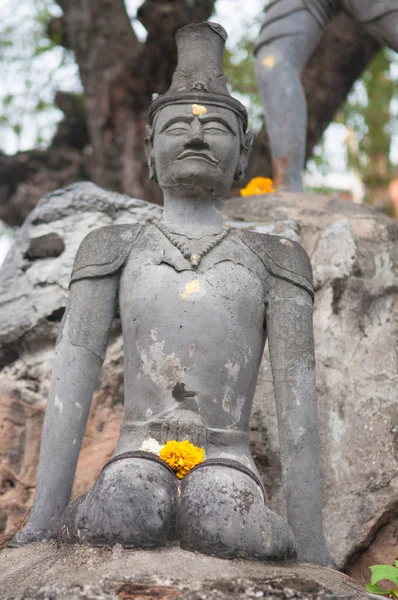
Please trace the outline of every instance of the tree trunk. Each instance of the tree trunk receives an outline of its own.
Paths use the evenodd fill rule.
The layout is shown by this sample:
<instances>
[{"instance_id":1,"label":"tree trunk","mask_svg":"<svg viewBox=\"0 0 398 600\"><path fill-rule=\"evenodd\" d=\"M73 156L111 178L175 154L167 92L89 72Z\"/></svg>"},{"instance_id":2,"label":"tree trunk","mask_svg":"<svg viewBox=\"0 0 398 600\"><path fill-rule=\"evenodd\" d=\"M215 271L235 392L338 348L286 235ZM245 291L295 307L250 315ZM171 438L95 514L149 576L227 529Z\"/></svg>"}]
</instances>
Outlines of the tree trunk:
<instances>
[{"instance_id":1,"label":"tree trunk","mask_svg":"<svg viewBox=\"0 0 398 600\"><path fill-rule=\"evenodd\" d=\"M20 225L37 203L40 198L57 188L61 188L75 182L90 179L92 157L81 151L90 142L86 122L86 116L80 98L72 94L57 92L55 99L55 105L63 111L64 116L50 145L46 150L34 150L19 152L11 157L0 152L0 219L12 226Z\"/></svg>"},{"instance_id":2,"label":"tree trunk","mask_svg":"<svg viewBox=\"0 0 398 600\"><path fill-rule=\"evenodd\" d=\"M94 155L93 181L104 188L126 193L135 197L160 201L160 189L148 179L144 146L145 129L148 106L154 93L162 93L168 89L176 63L175 32L180 27L190 22L199 22L207 19L213 10L214 0L191 2L187 0L146 0L136 15L148 31L146 44L139 43L134 33L123 0L89 0L83 4L80 0L69 0L63 3L68 43L75 54L83 85L89 132Z\"/></svg>"}]
</instances>

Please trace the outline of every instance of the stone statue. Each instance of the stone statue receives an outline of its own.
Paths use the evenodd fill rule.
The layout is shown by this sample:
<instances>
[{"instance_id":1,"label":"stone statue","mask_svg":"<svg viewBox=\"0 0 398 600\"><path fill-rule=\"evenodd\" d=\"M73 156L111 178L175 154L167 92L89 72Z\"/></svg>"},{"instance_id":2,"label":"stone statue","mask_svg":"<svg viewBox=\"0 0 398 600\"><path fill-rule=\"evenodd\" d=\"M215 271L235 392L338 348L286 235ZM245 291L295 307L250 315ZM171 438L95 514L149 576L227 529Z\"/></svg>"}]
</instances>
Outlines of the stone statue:
<instances>
[{"instance_id":1,"label":"stone statue","mask_svg":"<svg viewBox=\"0 0 398 600\"><path fill-rule=\"evenodd\" d=\"M77 254L71 278L69 303L58 336L50 396L44 426L35 499L29 522L13 539L14 546L59 536L61 541L146 548L158 547L177 540L183 548L225 557L251 557L282 560L296 557L324 565L330 562L322 527L312 315L313 291L311 265L301 245L282 238L223 227L223 203L234 180L243 176L248 159L251 141L245 108L229 95L221 66L226 33L218 24L204 23L186 26L177 33L178 65L169 91L152 102L146 142L151 175L160 185L164 195L164 219L146 224L110 226L92 231L83 241ZM108 334L117 309L121 315L125 362L125 413L117 448L92 489L68 504L76 465L91 401L106 350ZM268 335L278 412L283 479L290 527L266 506L262 484L249 449L249 419L260 363ZM155 455L140 448L151 438L163 445L167 440L188 440L205 449L205 460L180 481L168 465Z\"/></svg>"},{"instance_id":2,"label":"stone statue","mask_svg":"<svg viewBox=\"0 0 398 600\"><path fill-rule=\"evenodd\" d=\"M298 192L302 191L302 172L304 168L305 158L307 126L307 111L304 91L301 83L300 74L323 36L326 26L337 13L342 10L349 16L364 25L365 29L379 41L398 52L398 4L396 0L270 0L258 40L255 46L256 60L256 77L264 109L266 124L269 136L272 155L274 184L277 188Z\"/></svg>"}]
</instances>

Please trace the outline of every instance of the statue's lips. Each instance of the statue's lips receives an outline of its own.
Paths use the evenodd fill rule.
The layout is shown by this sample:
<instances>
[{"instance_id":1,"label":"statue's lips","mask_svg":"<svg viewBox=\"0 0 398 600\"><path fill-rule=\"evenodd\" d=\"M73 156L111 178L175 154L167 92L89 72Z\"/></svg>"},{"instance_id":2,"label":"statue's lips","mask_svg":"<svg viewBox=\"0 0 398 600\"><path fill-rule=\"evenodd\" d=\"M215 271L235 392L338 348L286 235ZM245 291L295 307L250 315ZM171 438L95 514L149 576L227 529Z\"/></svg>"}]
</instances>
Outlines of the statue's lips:
<instances>
[{"instance_id":1,"label":"statue's lips","mask_svg":"<svg viewBox=\"0 0 398 600\"><path fill-rule=\"evenodd\" d=\"M214 165L216 165L220 162L218 160L209 154L204 152L190 151L184 151L184 152L180 154L177 158L177 160L183 160L187 158L189 158L202 159L207 161Z\"/></svg>"}]
</instances>

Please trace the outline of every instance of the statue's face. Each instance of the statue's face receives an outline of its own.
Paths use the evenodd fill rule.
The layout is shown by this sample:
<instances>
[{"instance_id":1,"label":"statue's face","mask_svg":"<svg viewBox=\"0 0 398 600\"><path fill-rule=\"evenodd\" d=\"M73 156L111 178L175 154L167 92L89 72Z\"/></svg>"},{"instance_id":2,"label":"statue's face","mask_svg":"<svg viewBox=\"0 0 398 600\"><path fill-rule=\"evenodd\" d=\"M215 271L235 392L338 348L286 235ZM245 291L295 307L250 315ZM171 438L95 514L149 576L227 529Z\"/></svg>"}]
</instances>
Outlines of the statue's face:
<instances>
[{"instance_id":1,"label":"statue's face","mask_svg":"<svg viewBox=\"0 0 398 600\"><path fill-rule=\"evenodd\" d=\"M241 139L238 118L230 109L215 106L186 104L166 106L157 115L153 140L153 158L158 182L162 188L182 187L201 188L222 197L227 196L237 171L241 149Z\"/></svg>"}]
</instances>

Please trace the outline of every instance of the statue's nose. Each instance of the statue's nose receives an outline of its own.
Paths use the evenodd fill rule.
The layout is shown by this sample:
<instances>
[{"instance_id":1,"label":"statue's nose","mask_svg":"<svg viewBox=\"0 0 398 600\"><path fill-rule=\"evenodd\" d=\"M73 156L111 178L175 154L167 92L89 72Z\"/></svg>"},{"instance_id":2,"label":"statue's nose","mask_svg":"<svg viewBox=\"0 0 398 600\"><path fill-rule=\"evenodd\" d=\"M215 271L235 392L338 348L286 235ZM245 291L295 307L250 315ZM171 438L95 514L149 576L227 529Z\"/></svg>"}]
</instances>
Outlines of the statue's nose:
<instances>
[{"instance_id":1,"label":"statue's nose","mask_svg":"<svg viewBox=\"0 0 398 600\"><path fill-rule=\"evenodd\" d=\"M190 128L188 137L185 146L199 148L208 148L209 145L204 138L203 133L202 125L199 120L200 119L195 118L192 122Z\"/></svg>"}]
</instances>

